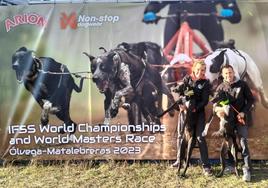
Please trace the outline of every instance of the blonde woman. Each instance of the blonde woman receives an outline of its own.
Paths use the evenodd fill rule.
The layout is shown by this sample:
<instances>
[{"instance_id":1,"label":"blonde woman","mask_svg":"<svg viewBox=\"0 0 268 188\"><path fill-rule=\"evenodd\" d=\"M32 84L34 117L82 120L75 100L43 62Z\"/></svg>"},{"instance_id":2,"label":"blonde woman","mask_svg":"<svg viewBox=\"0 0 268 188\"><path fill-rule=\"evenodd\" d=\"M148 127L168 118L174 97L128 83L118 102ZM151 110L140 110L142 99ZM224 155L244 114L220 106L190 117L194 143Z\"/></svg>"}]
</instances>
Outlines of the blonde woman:
<instances>
[{"instance_id":1,"label":"blonde woman","mask_svg":"<svg viewBox=\"0 0 268 188\"><path fill-rule=\"evenodd\" d=\"M206 79L205 75L206 69L206 65L203 60L195 60L192 69L192 74L184 77L182 84L177 87L175 91L181 94L185 93L186 88L190 85L192 85L193 91L193 98L194 102L190 109L191 112L189 120L189 127L194 130L194 140L197 140L199 146L204 175L208 176L212 174L210 165L208 161L208 151L207 144L205 139L202 135L205 125L205 107L209 101L209 97L211 86L208 79ZM183 133L182 128L182 124L179 119L178 126L178 138L177 142L178 150L181 142L182 144L182 135ZM181 151L177 151L177 161L171 166L175 167L179 165L180 159ZM185 105L180 105L180 114L188 107Z\"/></svg>"}]
</instances>

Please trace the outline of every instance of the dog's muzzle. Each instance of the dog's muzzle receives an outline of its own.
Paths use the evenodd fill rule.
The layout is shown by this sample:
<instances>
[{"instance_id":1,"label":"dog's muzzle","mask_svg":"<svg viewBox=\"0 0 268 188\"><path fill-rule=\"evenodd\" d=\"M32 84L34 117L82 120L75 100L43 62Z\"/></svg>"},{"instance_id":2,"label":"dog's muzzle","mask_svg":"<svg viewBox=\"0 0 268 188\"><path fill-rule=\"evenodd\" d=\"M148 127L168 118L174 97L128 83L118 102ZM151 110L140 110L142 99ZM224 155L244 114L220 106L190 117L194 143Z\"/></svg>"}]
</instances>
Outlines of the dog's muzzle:
<instances>
[{"instance_id":1,"label":"dog's muzzle","mask_svg":"<svg viewBox=\"0 0 268 188\"><path fill-rule=\"evenodd\" d=\"M13 64L12 67L13 70L15 70L16 74L17 81L20 83L22 82L23 78L24 71L22 70L20 70L19 66L17 64Z\"/></svg>"},{"instance_id":2,"label":"dog's muzzle","mask_svg":"<svg viewBox=\"0 0 268 188\"><path fill-rule=\"evenodd\" d=\"M103 93L108 89L109 85L109 81L107 80L103 80L98 77L94 76L93 77L92 79L93 81L96 85L98 88L100 93Z\"/></svg>"}]
</instances>

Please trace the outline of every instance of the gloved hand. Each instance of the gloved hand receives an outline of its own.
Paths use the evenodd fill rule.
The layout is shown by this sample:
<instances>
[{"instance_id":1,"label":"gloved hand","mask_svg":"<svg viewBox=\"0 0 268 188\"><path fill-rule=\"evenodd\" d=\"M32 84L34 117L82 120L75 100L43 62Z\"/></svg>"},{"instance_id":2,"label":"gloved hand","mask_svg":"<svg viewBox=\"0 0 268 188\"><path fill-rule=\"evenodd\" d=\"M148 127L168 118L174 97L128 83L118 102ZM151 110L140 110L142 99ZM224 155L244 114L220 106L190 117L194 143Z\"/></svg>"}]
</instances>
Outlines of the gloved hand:
<instances>
[{"instance_id":1,"label":"gloved hand","mask_svg":"<svg viewBox=\"0 0 268 188\"><path fill-rule=\"evenodd\" d=\"M245 115L245 113L244 112L240 112L237 116L238 122L242 124L243 125L245 125L245 119L244 121Z\"/></svg>"},{"instance_id":2,"label":"gloved hand","mask_svg":"<svg viewBox=\"0 0 268 188\"><path fill-rule=\"evenodd\" d=\"M180 111L186 111L187 110L187 106L182 104L179 105Z\"/></svg>"},{"instance_id":3,"label":"gloved hand","mask_svg":"<svg viewBox=\"0 0 268 188\"><path fill-rule=\"evenodd\" d=\"M241 117L239 118L244 118L245 117L245 113L244 112L240 112L237 116Z\"/></svg>"},{"instance_id":4,"label":"gloved hand","mask_svg":"<svg viewBox=\"0 0 268 188\"><path fill-rule=\"evenodd\" d=\"M234 11L231 9L221 9L220 14L221 17L226 18L232 17L234 15Z\"/></svg>"},{"instance_id":5,"label":"gloved hand","mask_svg":"<svg viewBox=\"0 0 268 188\"><path fill-rule=\"evenodd\" d=\"M148 23L157 23L158 19L159 19L155 13L153 12L148 12L144 14L143 18L143 22Z\"/></svg>"}]
</instances>

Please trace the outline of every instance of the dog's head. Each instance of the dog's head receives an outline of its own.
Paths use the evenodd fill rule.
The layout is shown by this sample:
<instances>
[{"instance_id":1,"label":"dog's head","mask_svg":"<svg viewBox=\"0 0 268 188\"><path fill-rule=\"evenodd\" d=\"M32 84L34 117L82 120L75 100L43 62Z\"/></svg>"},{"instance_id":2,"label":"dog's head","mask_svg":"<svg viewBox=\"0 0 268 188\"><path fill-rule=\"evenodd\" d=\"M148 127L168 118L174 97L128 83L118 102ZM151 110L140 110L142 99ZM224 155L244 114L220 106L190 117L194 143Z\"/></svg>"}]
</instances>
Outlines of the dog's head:
<instances>
[{"instance_id":1,"label":"dog's head","mask_svg":"<svg viewBox=\"0 0 268 188\"><path fill-rule=\"evenodd\" d=\"M116 75L118 71L118 66L120 62L120 59L119 54L114 51L108 51L110 52L106 52L99 56L95 57L84 52L84 54L88 56L90 60L91 64L92 79L93 81L97 86L100 92L102 93L106 92L111 85L111 83L115 81L116 79Z\"/></svg>"},{"instance_id":2,"label":"dog's head","mask_svg":"<svg viewBox=\"0 0 268 188\"><path fill-rule=\"evenodd\" d=\"M130 52L139 57L144 58L144 52L148 51L147 50L146 44L145 42L135 43L129 43L124 42L120 43L117 47L125 50L128 52Z\"/></svg>"},{"instance_id":3,"label":"dog's head","mask_svg":"<svg viewBox=\"0 0 268 188\"><path fill-rule=\"evenodd\" d=\"M19 82L23 82L24 80L28 79L36 74L37 68L34 64L32 53L34 51L29 50L25 47L21 47L13 54L12 59L12 69L16 71L16 75L17 79Z\"/></svg>"}]
</instances>

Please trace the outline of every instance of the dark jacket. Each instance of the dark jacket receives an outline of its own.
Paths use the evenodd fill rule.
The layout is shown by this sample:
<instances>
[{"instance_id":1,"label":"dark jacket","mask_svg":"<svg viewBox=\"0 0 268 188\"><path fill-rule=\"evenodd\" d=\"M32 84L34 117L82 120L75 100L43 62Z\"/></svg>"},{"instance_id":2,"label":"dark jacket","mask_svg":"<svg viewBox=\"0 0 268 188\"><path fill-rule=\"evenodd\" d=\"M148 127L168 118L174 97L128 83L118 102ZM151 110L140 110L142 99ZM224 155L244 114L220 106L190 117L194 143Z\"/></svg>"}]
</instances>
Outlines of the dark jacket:
<instances>
[{"instance_id":1,"label":"dark jacket","mask_svg":"<svg viewBox=\"0 0 268 188\"><path fill-rule=\"evenodd\" d=\"M239 80L231 84L224 82L220 84L217 88L216 92L214 96L220 95L219 94L219 93L224 92L230 103L238 112L243 112L246 114L250 111L254 103L254 99L251 91L246 82L241 80Z\"/></svg>"},{"instance_id":2,"label":"dark jacket","mask_svg":"<svg viewBox=\"0 0 268 188\"><path fill-rule=\"evenodd\" d=\"M190 75L186 75L188 76L185 76L177 92L182 96L187 89L188 86L189 88L189 85L194 92L193 99L194 99L194 103L193 110L194 108L196 112L199 112L204 111L206 105L208 104L210 92L211 90L211 86L208 79L201 79L194 81L192 79Z\"/></svg>"},{"instance_id":3,"label":"dark jacket","mask_svg":"<svg viewBox=\"0 0 268 188\"><path fill-rule=\"evenodd\" d=\"M150 2L146 8L144 12L151 12L149 11L156 13L158 12L167 5L170 4L170 8L169 13L170 14L178 13L183 11L186 10L191 13L216 13L217 11L216 6L219 4L224 8L232 9L234 13L232 17L225 18L232 23L236 23L240 22L241 18L241 15L239 9L235 0L216 0L212 1L204 0L194 0L196 1L190 0L184 0L182 1L170 1L154 2Z\"/></svg>"}]
</instances>

